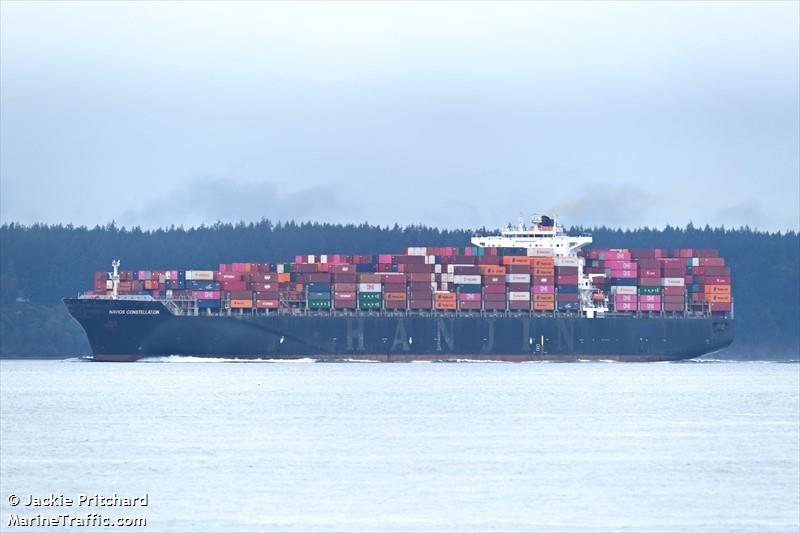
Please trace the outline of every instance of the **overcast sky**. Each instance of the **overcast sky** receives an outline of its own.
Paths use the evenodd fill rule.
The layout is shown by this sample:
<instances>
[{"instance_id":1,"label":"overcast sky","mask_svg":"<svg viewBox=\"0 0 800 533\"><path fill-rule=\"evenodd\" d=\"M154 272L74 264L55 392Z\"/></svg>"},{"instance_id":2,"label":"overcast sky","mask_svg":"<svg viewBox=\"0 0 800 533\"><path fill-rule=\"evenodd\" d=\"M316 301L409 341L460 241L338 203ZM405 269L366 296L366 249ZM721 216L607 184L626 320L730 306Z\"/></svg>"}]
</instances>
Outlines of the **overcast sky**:
<instances>
[{"instance_id":1,"label":"overcast sky","mask_svg":"<svg viewBox=\"0 0 800 533\"><path fill-rule=\"evenodd\" d=\"M279 3L257 2L223 3L1 2L0 11L0 217L5 222L121 223L151 226L259 218L433 225L447 227L496 227L521 214L548 212L561 216L567 224L633 226L748 224L768 230L800 228L800 3L790 2L455 3Z\"/></svg>"}]
</instances>

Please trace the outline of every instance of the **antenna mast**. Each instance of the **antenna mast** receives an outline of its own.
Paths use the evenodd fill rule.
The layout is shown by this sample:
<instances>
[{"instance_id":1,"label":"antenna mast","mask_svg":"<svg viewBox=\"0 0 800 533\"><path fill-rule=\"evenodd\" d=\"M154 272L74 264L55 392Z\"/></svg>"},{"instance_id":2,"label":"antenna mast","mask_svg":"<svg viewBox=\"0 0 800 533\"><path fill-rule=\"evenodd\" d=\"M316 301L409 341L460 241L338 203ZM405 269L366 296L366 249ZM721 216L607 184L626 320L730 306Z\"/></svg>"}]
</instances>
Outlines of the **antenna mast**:
<instances>
[{"instance_id":1,"label":"antenna mast","mask_svg":"<svg viewBox=\"0 0 800 533\"><path fill-rule=\"evenodd\" d=\"M117 259L112 261L112 265L113 271L111 279L112 279L112 299L118 299L118 286L120 279L118 271L118 267L120 266L120 260Z\"/></svg>"}]
</instances>

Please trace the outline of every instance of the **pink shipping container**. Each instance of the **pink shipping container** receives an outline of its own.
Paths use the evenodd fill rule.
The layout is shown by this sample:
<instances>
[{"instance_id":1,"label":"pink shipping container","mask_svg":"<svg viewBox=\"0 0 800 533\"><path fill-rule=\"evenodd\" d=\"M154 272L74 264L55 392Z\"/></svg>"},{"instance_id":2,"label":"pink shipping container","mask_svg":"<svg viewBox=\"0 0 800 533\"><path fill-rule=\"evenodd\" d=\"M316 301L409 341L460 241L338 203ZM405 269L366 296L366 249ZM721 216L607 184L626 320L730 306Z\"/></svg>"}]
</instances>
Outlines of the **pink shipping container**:
<instances>
[{"instance_id":1,"label":"pink shipping container","mask_svg":"<svg viewBox=\"0 0 800 533\"><path fill-rule=\"evenodd\" d=\"M653 303L660 304L661 302L661 296L659 295L640 295L639 298L639 302L642 303Z\"/></svg>"},{"instance_id":2,"label":"pink shipping container","mask_svg":"<svg viewBox=\"0 0 800 533\"><path fill-rule=\"evenodd\" d=\"M555 294L555 289L553 285L535 285L531 287L534 294Z\"/></svg>"},{"instance_id":3,"label":"pink shipping container","mask_svg":"<svg viewBox=\"0 0 800 533\"><path fill-rule=\"evenodd\" d=\"M221 291L192 291L192 296L196 299L219 300L221 296Z\"/></svg>"},{"instance_id":4,"label":"pink shipping container","mask_svg":"<svg viewBox=\"0 0 800 533\"><path fill-rule=\"evenodd\" d=\"M618 294L614 295L614 301L617 303L621 303L636 302L637 298L636 295Z\"/></svg>"},{"instance_id":5,"label":"pink shipping container","mask_svg":"<svg viewBox=\"0 0 800 533\"><path fill-rule=\"evenodd\" d=\"M634 311L638 310L636 302L621 302L615 305L615 309L618 311Z\"/></svg>"},{"instance_id":6,"label":"pink shipping container","mask_svg":"<svg viewBox=\"0 0 800 533\"><path fill-rule=\"evenodd\" d=\"M464 302L467 301L475 301L480 302L481 298L481 294L479 293L460 293L459 297L460 301Z\"/></svg>"},{"instance_id":7,"label":"pink shipping container","mask_svg":"<svg viewBox=\"0 0 800 533\"><path fill-rule=\"evenodd\" d=\"M390 254L380 254L378 259L378 263L385 264L391 264L392 262L392 255Z\"/></svg>"},{"instance_id":8,"label":"pink shipping container","mask_svg":"<svg viewBox=\"0 0 800 533\"><path fill-rule=\"evenodd\" d=\"M661 276L661 270L659 269L644 269L640 270L640 275L645 278L660 278Z\"/></svg>"},{"instance_id":9,"label":"pink shipping container","mask_svg":"<svg viewBox=\"0 0 800 533\"><path fill-rule=\"evenodd\" d=\"M271 299L269 300L256 300L256 308L262 308L275 309L279 307L279 299Z\"/></svg>"},{"instance_id":10,"label":"pink shipping container","mask_svg":"<svg viewBox=\"0 0 800 533\"><path fill-rule=\"evenodd\" d=\"M637 278L637 270L618 270L613 269L605 272L608 277L619 278Z\"/></svg>"},{"instance_id":11,"label":"pink shipping container","mask_svg":"<svg viewBox=\"0 0 800 533\"><path fill-rule=\"evenodd\" d=\"M615 260L606 260L603 266L612 270L637 270L637 263L633 261Z\"/></svg>"},{"instance_id":12,"label":"pink shipping container","mask_svg":"<svg viewBox=\"0 0 800 533\"><path fill-rule=\"evenodd\" d=\"M645 302L646 303L641 303L640 302L639 307L641 311L660 311L661 309L661 305L659 301L659 303L655 303Z\"/></svg>"}]
</instances>

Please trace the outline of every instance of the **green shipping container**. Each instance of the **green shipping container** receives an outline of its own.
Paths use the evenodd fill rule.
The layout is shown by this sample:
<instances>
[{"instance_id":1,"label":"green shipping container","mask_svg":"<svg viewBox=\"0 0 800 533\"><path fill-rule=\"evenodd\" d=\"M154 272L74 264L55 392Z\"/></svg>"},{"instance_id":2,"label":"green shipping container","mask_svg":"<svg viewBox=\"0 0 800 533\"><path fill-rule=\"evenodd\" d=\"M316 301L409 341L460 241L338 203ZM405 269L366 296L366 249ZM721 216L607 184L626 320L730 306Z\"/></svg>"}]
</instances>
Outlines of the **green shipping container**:
<instances>
[{"instance_id":1,"label":"green shipping container","mask_svg":"<svg viewBox=\"0 0 800 533\"><path fill-rule=\"evenodd\" d=\"M380 309L381 307L381 302L379 301L369 301L365 302L363 301L359 301L359 308L362 309Z\"/></svg>"},{"instance_id":2,"label":"green shipping container","mask_svg":"<svg viewBox=\"0 0 800 533\"><path fill-rule=\"evenodd\" d=\"M639 286L639 293L643 295L661 295L662 291L661 287L653 286Z\"/></svg>"},{"instance_id":3,"label":"green shipping container","mask_svg":"<svg viewBox=\"0 0 800 533\"><path fill-rule=\"evenodd\" d=\"M382 297L382 293L376 292L371 292L365 293L361 292L363 293L358 293L358 297L360 302L381 301Z\"/></svg>"},{"instance_id":4,"label":"green shipping container","mask_svg":"<svg viewBox=\"0 0 800 533\"><path fill-rule=\"evenodd\" d=\"M327 309L331 307L331 300L309 300L308 305L308 309Z\"/></svg>"}]
</instances>

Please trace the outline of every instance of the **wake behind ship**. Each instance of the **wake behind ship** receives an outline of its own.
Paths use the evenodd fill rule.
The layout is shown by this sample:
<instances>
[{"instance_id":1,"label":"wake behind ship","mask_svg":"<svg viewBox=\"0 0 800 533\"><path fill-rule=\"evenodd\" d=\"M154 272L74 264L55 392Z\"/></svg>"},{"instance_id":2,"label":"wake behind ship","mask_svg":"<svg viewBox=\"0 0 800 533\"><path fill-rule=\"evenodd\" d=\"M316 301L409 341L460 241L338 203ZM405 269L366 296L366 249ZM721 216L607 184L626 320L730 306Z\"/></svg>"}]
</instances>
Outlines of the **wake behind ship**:
<instances>
[{"instance_id":1,"label":"wake behind ship","mask_svg":"<svg viewBox=\"0 0 800 533\"><path fill-rule=\"evenodd\" d=\"M473 237L471 247L412 247L399 254L361 255L305 255L290 263L224 263L215 271L200 270L118 271L119 261L113 262L113 273L95 273L95 290L64 302L86 333L96 361L130 361L153 356L179 355L237 358L402 361L431 360L573 361L578 360L665 361L697 357L726 348L733 340L734 326L729 269L715 250L679 249L583 250L591 241L591 236L569 236L554 220L546 216L534 217L529 225L506 226L498 235Z\"/></svg>"}]
</instances>

